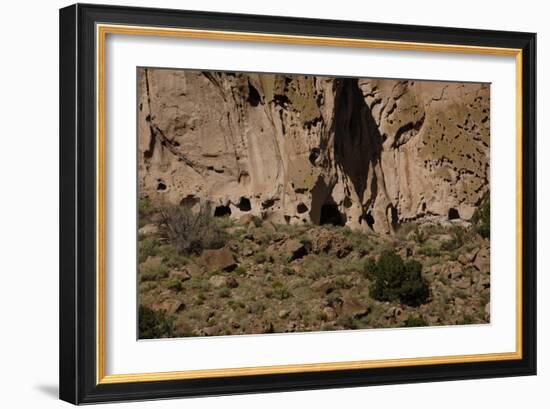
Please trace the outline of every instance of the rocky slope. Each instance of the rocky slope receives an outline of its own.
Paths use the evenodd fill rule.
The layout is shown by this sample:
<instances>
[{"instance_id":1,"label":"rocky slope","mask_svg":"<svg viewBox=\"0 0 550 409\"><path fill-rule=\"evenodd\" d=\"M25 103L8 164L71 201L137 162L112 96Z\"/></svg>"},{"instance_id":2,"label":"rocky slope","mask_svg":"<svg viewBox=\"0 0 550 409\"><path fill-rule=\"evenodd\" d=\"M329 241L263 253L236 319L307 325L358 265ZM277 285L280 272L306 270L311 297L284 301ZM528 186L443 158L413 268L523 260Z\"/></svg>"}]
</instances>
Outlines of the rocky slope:
<instances>
[{"instance_id":1,"label":"rocky slope","mask_svg":"<svg viewBox=\"0 0 550 409\"><path fill-rule=\"evenodd\" d=\"M246 216L237 221L224 217L215 219L228 235L225 245L217 249L205 249L199 254L183 254L177 252L172 241L164 234L166 226L154 224L155 211L140 218L147 223L139 231L139 268L140 338L228 335L356 329L478 324L490 323L490 279L489 240L483 238L472 230L459 227L424 224L421 228L409 222L393 236L358 232L342 226L280 225ZM366 270L369 258L378 258L389 249L405 259L421 263L423 279L428 287L429 297L420 305L412 306L399 300L388 301L372 298L370 288L375 285Z\"/></svg>"},{"instance_id":2,"label":"rocky slope","mask_svg":"<svg viewBox=\"0 0 550 409\"><path fill-rule=\"evenodd\" d=\"M355 230L393 233L396 227L406 221L454 219L468 221L489 187L489 88L486 84L341 78L301 75L231 73L142 68L138 70L139 197L148 197L156 202L194 206L203 201L213 202L216 214L237 219L248 213L279 224L328 223L347 226Z\"/></svg>"}]
</instances>

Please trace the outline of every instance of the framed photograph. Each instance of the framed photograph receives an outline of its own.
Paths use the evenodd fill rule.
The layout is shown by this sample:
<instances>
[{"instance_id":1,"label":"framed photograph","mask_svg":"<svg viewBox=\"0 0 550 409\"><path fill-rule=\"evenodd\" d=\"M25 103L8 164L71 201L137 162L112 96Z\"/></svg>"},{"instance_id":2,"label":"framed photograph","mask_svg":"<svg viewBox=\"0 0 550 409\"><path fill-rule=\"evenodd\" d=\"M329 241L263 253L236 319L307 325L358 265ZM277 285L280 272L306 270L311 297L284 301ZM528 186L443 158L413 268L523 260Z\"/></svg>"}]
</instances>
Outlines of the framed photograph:
<instances>
[{"instance_id":1,"label":"framed photograph","mask_svg":"<svg viewBox=\"0 0 550 409\"><path fill-rule=\"evenodd\" d=\"M74 404L239 393L282 391L536 374L535 33L526 33L92 5L74 5L60 10L60 312L60 398Z\"/></svg>"}]
</instances>

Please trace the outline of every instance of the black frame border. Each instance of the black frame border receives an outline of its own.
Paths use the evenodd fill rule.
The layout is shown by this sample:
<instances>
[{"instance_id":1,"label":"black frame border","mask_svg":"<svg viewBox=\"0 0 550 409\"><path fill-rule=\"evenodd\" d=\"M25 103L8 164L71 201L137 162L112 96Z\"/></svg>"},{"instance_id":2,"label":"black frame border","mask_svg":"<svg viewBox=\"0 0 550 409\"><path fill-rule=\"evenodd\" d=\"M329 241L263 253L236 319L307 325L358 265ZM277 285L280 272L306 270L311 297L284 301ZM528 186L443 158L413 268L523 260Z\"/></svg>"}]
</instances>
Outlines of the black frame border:
<instances>
[{"instance_id":1,"label":"black frame border","mask_svg":"<svg viewBox=\"0 0 550 409\"><path fill-rule=\"evenodd\" d=\"M536 375L536 66L536 34L528 33L311 19L128 7L77 4L60 9L60 255L60 399L74 404L181 397L286 391L436 381L528 375ZM169 381L105 384L96 384L96 184L96 130L95 23L103 23L166 27L180 27L200 29L312 36L510 48L522 49L522 139L522 232L522 315L522 360L479 362L268 375L260 375Z\"/></svg>"}]
</instances>

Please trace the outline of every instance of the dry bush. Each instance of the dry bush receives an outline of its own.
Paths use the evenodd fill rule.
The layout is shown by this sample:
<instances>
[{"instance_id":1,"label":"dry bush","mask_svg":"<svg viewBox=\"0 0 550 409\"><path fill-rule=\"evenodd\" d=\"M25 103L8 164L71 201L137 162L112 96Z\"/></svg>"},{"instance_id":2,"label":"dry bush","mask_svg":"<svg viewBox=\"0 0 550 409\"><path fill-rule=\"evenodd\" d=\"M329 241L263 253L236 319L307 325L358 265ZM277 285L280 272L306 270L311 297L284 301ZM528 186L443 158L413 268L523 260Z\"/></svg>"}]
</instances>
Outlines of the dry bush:
<instances>
[{"instance_id":1,"label":"dry bush","mask_svg":"<svg viewBox=\"0 0 550 409\"><path fill-rule=\"evenodd\" d=\"M200 254L203 249L215 249L223 247L227 240L227 236L225 232L216 222L212 215L211 206L208 204L202 204L197 212L182 206L172 206L161 209L163 223L166 227L169 238L171 239L178 252L186 254Z\"/></svg>"}]
</instances>

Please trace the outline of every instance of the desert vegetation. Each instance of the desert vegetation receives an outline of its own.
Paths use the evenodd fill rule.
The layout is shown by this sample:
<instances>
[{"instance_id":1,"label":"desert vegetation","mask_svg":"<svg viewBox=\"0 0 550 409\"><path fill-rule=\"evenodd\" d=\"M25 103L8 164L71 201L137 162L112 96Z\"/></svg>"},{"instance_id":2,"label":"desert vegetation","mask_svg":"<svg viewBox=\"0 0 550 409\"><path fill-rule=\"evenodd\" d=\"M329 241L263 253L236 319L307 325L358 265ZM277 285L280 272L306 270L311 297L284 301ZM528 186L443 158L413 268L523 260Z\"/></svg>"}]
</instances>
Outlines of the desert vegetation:
<instances>
[{"instance_id":1,"label":"desert vegetation","mask_svg":"<svg viewBox=\"0 0 550 409\"><path fill-rule=\"evenodd\" d=\"M391 235L355 231L344 226L303 224L295 225L276 224L251 215L235 220L226 215L215 217L211 206L203 204L192 209L184 206L155 206L146 197L139 203L139 338L179 337L397 327L409 327L485 323L489 318L489 244L486 234L489 222L488 211L481 205L469 227L454 223L404 223Z\"/></svg>"}]
</instances>

